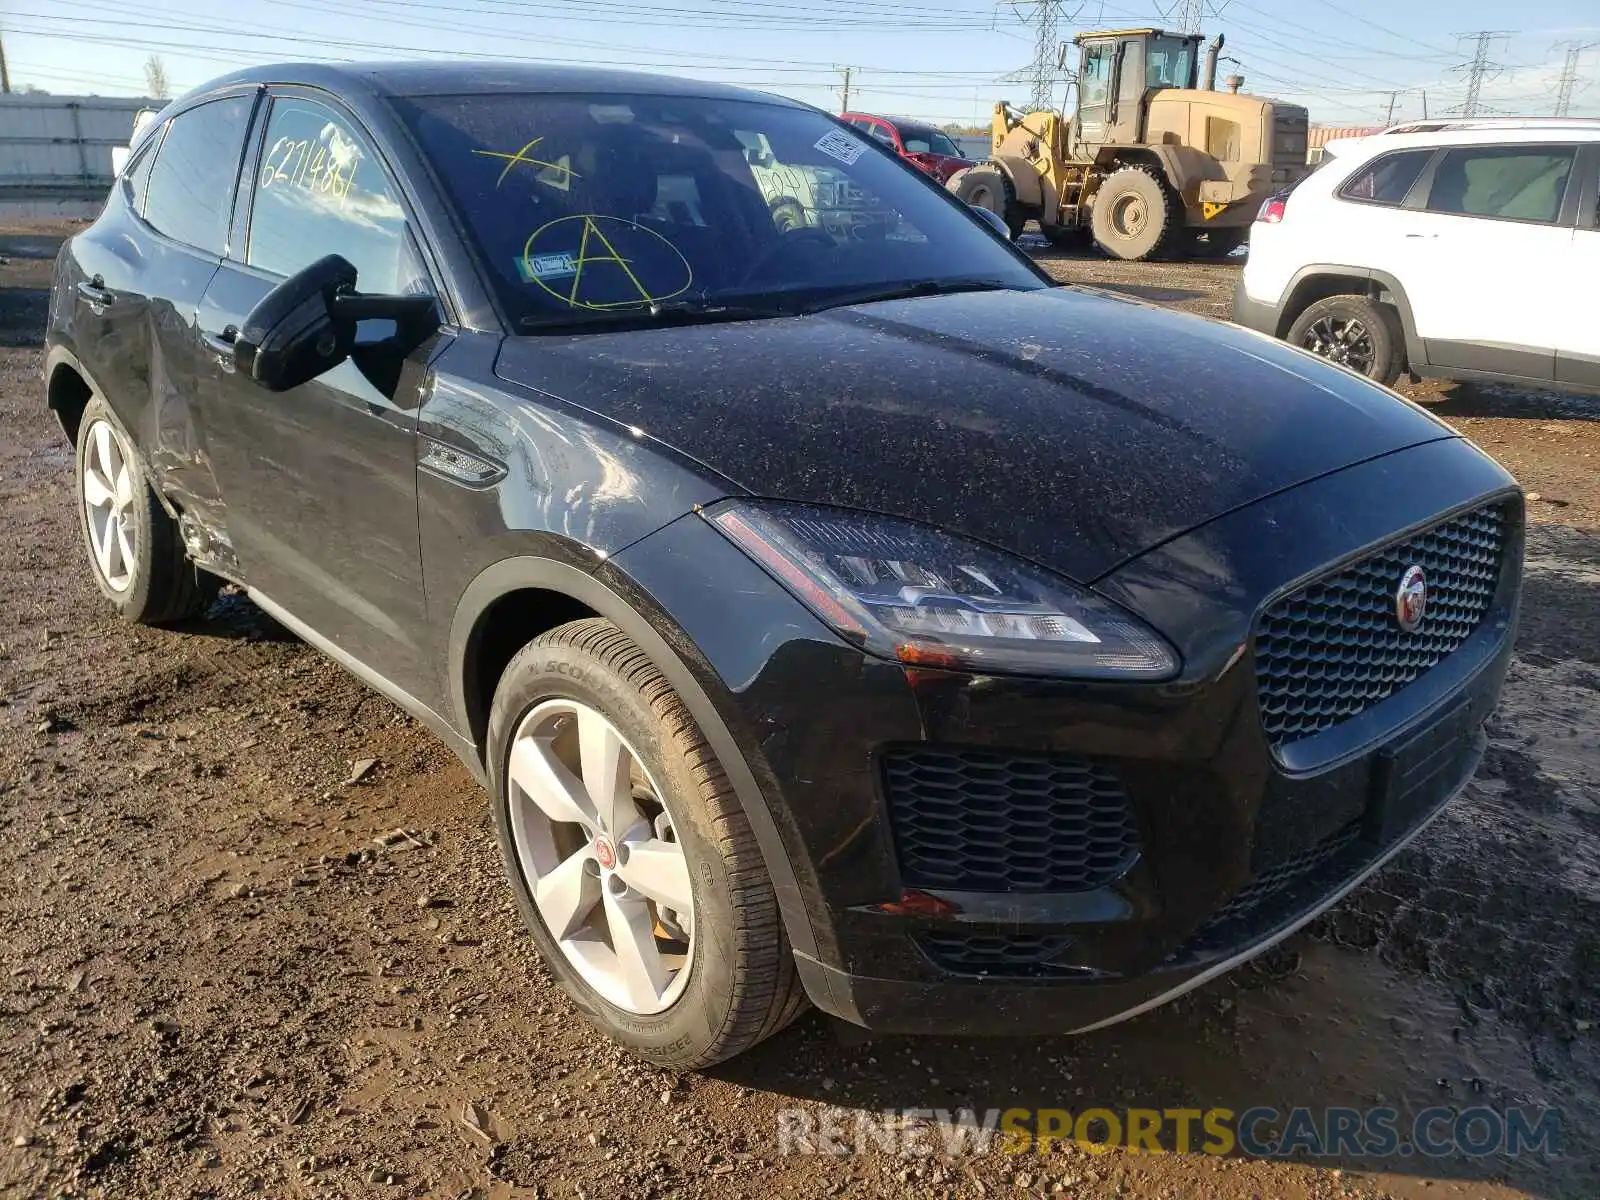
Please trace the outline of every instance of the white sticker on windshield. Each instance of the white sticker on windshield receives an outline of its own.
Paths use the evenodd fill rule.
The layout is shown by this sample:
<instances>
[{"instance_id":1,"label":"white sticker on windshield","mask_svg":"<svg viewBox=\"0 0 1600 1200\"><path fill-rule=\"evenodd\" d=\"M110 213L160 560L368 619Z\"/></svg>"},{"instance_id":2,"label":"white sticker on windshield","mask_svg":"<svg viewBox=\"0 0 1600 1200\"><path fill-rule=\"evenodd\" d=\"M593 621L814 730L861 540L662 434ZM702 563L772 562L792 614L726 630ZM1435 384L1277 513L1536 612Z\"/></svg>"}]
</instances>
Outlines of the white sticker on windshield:
<instances>
[{"instance_id":1,"label":"white sticker on windshield","mask_svg":"<svg viewBox=\"0 0 1600 1200\"><path fill-rule=\"evenodd\" d=\"M568 277L575 275L577 271L577 265L571 253L560 253L519 257L516 261L518 273L527 283L542 279Z\"/></svg>"},{"instance_id":2,"label":"white sticker on windshield","mask_svg":"<svg viewBox=\"0 0 1600 1200\"><path fill-rule=\"evenodd\" d=\"M866 145L855 136L843 130L835 129L825 134L814 144L817 149L847 165L853 165L864 151Z\"/></svg>"}]
</instances>

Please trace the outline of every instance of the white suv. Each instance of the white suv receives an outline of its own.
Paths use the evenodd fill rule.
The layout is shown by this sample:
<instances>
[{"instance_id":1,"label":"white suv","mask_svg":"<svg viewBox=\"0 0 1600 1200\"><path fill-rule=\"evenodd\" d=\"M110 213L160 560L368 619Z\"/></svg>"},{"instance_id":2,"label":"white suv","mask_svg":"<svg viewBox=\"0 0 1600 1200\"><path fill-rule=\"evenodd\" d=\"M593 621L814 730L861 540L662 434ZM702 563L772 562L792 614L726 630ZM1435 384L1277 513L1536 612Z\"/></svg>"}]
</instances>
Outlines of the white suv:
<instances>
[{"instance_id":1,"label":"white suv","mask_svg":"<svg viewBox=\"0 0 1600 1200\"><path fill-rule=\"evenodd\" d=\"M1480 377L1600 393L1600 310L1593 301L1600 276L1600 119L1521 121L1465 121L1331 142L1323 165L1297 186L1266 201L1251 231L1248 261L1234 299L1234 321L1280 338L1387 384L1408 371L1417 376Z\"/></svg>"}]
</instances>

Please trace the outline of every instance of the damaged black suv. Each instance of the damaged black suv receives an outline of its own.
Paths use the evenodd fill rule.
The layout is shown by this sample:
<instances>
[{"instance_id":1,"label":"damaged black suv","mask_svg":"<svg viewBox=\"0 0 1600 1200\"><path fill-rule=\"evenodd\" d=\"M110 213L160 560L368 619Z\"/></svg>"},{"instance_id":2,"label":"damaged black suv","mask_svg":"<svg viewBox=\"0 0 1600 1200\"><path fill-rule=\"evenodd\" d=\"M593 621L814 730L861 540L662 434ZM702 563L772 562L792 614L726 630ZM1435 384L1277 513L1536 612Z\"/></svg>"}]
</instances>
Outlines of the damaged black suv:
<instances>
[{"instance_id":1,"label":"damaged black suv","mask_svg":"<svg viewBox=\"0 0 1600 1200\"><path fill-rule=\"evenodd\" d=\"M693 1068L733 1055L785 1026L808 1002L869 1029L950 1032L1090 1030L1159 1004L1257 953L1336 900L1413 836L1472 775L1508 659L1521 577L1522 497L1507 473L1437 420L1357 376L1247 331L1051 283L982 219L870 139L809 106L700 81L478 64L252 68L175 101L141 136L99 220L66 243L57 264L48 327L47 399L74 443L84 543L97 586L127 619L160 624L199 616L222 580L437 731L488 787L507 872L546 963L596 1025L653 1062Z\"/></svg>"}]
</instances>

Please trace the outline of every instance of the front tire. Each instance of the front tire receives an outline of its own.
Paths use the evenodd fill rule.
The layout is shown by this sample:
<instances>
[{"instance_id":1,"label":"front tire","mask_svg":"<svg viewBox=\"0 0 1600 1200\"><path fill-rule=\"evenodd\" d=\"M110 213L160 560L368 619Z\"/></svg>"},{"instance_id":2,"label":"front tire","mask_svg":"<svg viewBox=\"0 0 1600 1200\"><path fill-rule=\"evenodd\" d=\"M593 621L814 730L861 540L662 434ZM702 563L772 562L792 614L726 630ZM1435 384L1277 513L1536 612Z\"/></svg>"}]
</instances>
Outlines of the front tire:
<instances>
[{"instance_id":1,"label":"front tire","mask_svg":"<svg viewBox=\"0 0 1600 1200\"><path fill-rule=\"evenodd\" d=\"M1365 296L1351 294L1326 297L1308 306L1293 323L1285 339L1292 344L1343 366L1387 386L1394 384L1407 366L1403 330L1393 308Z\"/></svg>"},{"instance_id":2,"label":"front tire","mask_svg":"<svg viewBox=\"0 0 1600 1200\"><path fill-rule=\"evenodd\" d=\"M1000 216L1005 223L1012 242L1020 236L1026 224L1027 214L1017 199L1015 188L1010 178L1001 167L993 163L982 163L955 173L947 186L963 203L983 207Z\"/></svg>"},{"instance_id":3,"label":"front tire","mask_svg":"<svg viewBox=\"0 0 1600 1200\"><path fill-rule=\"evenodd\" d=\"M204 612L216 595L221 581L189 562L177 525L158 501L141 464L104 399L94 395L86 405L79 424L75 459L78 509L91 572L100 590L124 618L143 624L158 625L190 619Z\"/></svg>"},{"instance_id":4,"label":"front tire","mask_svg":"<svg viewBox=\"0 0 1600 1200\"><path fill-rule=\"evenodd\" d=\"M497 688L487 733L496 828L516 900L552 975L596 1027L649 1062L678 1069L699 1069L737 1055L784 1027L802 1011L804 998L763 858L724 770L675 691L639 647L607 620L588 619L565 624L533 641L510 661Z\"/></svg>"}]
</instances>

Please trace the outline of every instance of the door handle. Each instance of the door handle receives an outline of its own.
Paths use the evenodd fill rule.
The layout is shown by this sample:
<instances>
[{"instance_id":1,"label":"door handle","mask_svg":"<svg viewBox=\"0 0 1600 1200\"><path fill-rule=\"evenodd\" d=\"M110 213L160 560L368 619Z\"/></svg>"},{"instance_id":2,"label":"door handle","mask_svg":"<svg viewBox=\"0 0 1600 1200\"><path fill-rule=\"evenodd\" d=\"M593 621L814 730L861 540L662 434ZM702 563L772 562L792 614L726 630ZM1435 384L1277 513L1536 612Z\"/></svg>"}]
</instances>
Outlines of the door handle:
<instances>
[{"instance_id":1,"label":"door handle","mask_svg":"<svg viewBox=\"0 0 1600 1200\"><path fill-rule=\"evenodd\" d=\"M230 373L235 371L234 351L238 333L237 327L230 324L217 334L213 334L202 332L201 336L203 341L219 367L224 371Z\"/></svg>"},{"instance_id":2,"label":"door handle","mask_svg":"<svg viewBox=\"0 0 1600 1200\"><path fill-rule=\"evenodd\" d=\"M1415 239L1435 239L1440 235L1436 234L1408 233L1403 236L1408 240Z\"/></svg>"}]
</instances>

